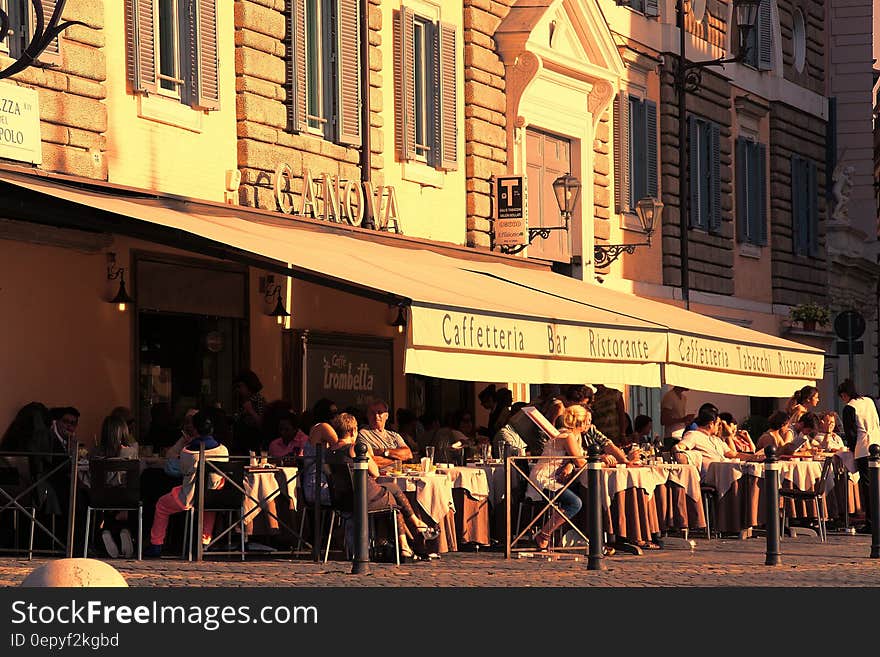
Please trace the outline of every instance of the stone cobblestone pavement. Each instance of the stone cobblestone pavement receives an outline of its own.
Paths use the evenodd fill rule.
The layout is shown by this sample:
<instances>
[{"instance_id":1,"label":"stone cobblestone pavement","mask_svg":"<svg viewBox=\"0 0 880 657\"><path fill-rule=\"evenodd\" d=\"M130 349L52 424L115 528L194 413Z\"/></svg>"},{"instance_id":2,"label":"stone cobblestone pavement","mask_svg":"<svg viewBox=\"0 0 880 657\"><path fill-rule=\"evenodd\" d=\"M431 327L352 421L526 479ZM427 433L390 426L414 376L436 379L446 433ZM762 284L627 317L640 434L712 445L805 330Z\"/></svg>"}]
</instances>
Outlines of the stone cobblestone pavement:
<instances>
[{"instance_id":1,"label":"stone cobblestone pavement","mask_svg":"<svg viewBox=\"0 0 880 657\"><path fill-rule=\"evenodd\" d=\"M646 552L641 556L619 554L607 559L608 571L588 571L585 556L552 559L542 556L506 560L501 552L445 553L441 560L401 565L372 564L370 575L350 575L350 563L336 561L323 564L277 556L246 561L220 560L192 563L171 559L138 562L122 560L111 561L133 587L279 586L286 587L325 587L348 586L377 587L504 587L527 586L569 587L609 586L622 587L732 587L755 586L785 587L848 586L880 586L880 559L869 560L870 536L831 536L825 545L814 538L799 537L782 541L782 564L772 568L764 565L765 542L763 538L698 541L696 550L663 550ZM34 568L43 562L4 558L0 562L0 586L16 586Z\"/></svg>"}]
</instances>

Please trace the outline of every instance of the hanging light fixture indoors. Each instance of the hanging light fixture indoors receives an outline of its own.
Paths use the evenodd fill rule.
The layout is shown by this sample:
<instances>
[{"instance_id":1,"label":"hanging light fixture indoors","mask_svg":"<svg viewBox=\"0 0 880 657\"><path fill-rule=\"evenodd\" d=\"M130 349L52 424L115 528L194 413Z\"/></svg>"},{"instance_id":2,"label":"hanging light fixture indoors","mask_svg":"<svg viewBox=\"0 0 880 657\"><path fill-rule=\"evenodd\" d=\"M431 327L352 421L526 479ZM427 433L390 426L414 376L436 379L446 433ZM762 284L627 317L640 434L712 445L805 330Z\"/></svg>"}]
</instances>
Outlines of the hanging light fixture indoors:
<instances>
[{"instance_id":1,"label":"hanging light fixture indoors","mask_svg":"<svg viewBox=\"0 0 880 657\"><path fill-rule=\"evenodd\" d=\"M125 283L124 273L125 269L121 267L116 267L116 258L115 253L108 253L107 280L114 280L118 278L120 282L118 290L116 294L109 302L115 304L120 312L125 312L128 304L133 303L134 299L128 294Z\"/></svg>"}]
</instances>

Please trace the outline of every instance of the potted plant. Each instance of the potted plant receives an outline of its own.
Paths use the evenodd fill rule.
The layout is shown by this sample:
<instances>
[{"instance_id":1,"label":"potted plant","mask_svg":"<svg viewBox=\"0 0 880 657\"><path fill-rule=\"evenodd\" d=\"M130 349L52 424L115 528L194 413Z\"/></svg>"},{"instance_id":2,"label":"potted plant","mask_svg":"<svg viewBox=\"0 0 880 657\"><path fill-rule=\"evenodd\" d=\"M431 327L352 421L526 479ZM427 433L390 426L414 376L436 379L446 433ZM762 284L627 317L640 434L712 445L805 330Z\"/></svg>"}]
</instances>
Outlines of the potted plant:
<instances>
[{"instance_id":1,"label":"potted plant","mask_svg":"<svg viewBox=\"0 0 880 657\"><path fill-rule=\"evenodd\" d=\"M806 331L811 331L815 330L817 325L823 325L830 322L831 316L830 310L826 307L814 302L809 302L792 307L789 312L789 316L791 320L800 322Z\"/></svg>"}]
</instances>

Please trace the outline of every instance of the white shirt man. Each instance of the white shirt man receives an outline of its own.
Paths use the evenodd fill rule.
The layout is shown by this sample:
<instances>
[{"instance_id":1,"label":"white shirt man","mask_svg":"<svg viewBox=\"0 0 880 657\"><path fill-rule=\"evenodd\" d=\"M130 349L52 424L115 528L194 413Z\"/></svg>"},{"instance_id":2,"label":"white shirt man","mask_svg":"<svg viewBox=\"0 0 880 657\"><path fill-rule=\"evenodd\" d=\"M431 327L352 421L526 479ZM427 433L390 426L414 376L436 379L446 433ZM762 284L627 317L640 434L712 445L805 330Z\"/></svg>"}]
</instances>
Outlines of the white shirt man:
<instances>
[{"instance_id":1,"label":"white shirt man","mask_svg":"<svg viewBox=\"0 0 880 657\"><path fill-rule=\"evenodd\" d=\"M720 421L715 413L707 411L698 418L698 422L703 422L696 430L687 431L674 448L678 451L694 450L699 452L702 458L701 463L701 477L706 475L710 463L723 461L737 456L737 452L731 449L726 442L715 435Z\"/></svg>"}]
</instances>

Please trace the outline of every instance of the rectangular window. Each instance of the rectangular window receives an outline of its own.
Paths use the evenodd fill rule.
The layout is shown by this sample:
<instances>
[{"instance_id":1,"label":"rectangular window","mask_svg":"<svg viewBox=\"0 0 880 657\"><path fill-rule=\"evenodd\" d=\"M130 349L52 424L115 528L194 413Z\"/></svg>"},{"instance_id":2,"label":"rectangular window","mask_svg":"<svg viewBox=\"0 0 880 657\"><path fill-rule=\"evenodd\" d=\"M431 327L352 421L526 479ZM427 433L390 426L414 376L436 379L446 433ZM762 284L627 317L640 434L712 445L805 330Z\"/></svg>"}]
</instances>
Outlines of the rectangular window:
<instances>
[{"instance_id":1,"label":"rectangular window","mask_svg":"<svg viewBox=\"0 0 880 657\"><path fill-rule=\"evenodd\" d=\"M219 110L219 66L217 41L216 0L125 0L125 27L127 58L126 64L128 81L133 92L145 94L157 93L176 98L181 102L201 110Z\"/></svg>"},{"instance_id":2,"label":"rectangular window","mask_svg":"<svg viewBox=\"0 0 880 657\"><path fill-rule=\"evenodd\" d=\"M287 67L288 117L291 130L317 134L328 140L344 144L359 145L361 140L360 41L358 0L290 0L290 10L288 14Z\"/></svg>"},{"instance_id":3,"label":"rectangular window","mask_svg":"<svg viewBox=\"0 0 880 657\"><path fill-rule=\"evenodd\" d=\"M766 211L766 146L749 139L740 136L736 142L736 216L738 237L740 241L762 246L767 244Z\"/></svg>"},{"instance_id":4,"label":"rectangular window","mask_svg":"<svg viewBox=\"0 0 880 657\"><path fill-rule=\"evenodd\" d=\"M810 256L818 256L818 207L817 170L815 162L797 155L792 155L791 163L792 231L793 255Z\"/></svg>"},{"instance_id":5,"label":"rectangular window","mask_svg":"<svg viewBox=\"0 0 880 657\"><path fill-rule=\"evenodd\" d=\"M646 197L658 197L657 151L658 147L657 126L657 106L654 102L621 92L614 102L614 142L615 209L617 213L633 212L639 200Z\"/></svg>"},{"instance_id":6,"label":"rectangular window","mask_svg":"<svg viewBox=\"0 0 880 657\"><path fill-rule=\"evenodd\" d=\"M394 79L395 83L395 142L400 161L418 160L440 170L453 170L457 168L457 149L456 30L452 24L431 21L406 7L402 7L395 17L394 31L395 49Z\"/></svg>"},{"instance_id":7,"label":"rectangular window","mask_svg":"<svg viewBox=\"0 0 880 657\"><path fill-rule=\"evenodd\" d=\"M617 0L617 4L621 6L626 6L649 17L655 17L659 15L659 0Z\"/></svg>"},{"instance_id":8,"label":"rectangular window","mask_svg":"<svg viewBox=\"0 0 880 657\"><path fill-rule=\"evenodd\" d=\"M180 97L180 90L184 83L180 75L180 50L178 4L178 0L158 0L158 15L157 38L159 61L159 70L158 77L160 90L176 97Z\"/></svg>"},{"instance_id":9,"label":"rectangular window","mask_svg":"<svg viewBox=\"0 0 880 657\"><path fill-rule=\"evenodd\" d=\"M694 116L688 116L689 154L688 170L689 174L689 214L691 227L706 230L711 233L717 233L721 230L720 129L718 125L710 121Z\"/></svg>"},{"instance_id":10,"label":"rectangular window","mask_svg":"<svg viewBox=\"0 0 880 657\"><path fill-rule=\"evenodd\" d=\"M6 38L0 44L0 51L7 53L12 57L17 58L21 57L33 34L36 23L36 15L32 0L2 0L0 7L6 13L9 19L9 26ZM49 64L60 64L60 36L52 40L38 56L37 61ZM56 7L56 0L42 0L44 20L47 25Z\"/></svg>"}]
</instances>

